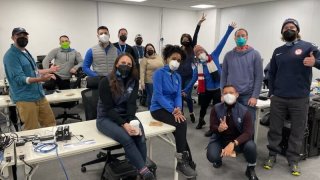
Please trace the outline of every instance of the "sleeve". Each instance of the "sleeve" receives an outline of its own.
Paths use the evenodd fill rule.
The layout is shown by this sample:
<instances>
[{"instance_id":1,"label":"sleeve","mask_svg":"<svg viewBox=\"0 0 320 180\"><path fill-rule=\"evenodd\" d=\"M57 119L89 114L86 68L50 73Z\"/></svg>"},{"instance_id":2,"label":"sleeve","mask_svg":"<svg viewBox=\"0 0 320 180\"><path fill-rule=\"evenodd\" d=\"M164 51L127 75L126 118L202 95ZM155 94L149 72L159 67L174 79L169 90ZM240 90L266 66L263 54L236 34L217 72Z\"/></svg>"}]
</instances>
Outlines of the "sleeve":
<instances>
[{"instance_id":1,"label":"sleeve","mask_svg":"<svg viewBox=\"0 0 320 180\"><path fill-rule=\"evenodd\" d=\"M197 44L198 34L200 30L200 27L202 26L198 25L197 25L193 36L192 47L196 46Z\"/></svg>"},{"instance_id":2,"label":"sleeve","mask_svg":"<svg viewBox=\"0 0 320 180\"><path fill-rule=\"evenodd\" d=\"M225 45L227 41L229 36L233 30L234 29L233 27L229 25L227 30L225 34L221 40L220 41L218 45L215 50L211 53L211 56L219 57L221 53L223 48Z\"/></svg>"},{"instance_id":3,"label":"sleeve","mask_svg":"<svg viewBox=\"0 0 320 180\"><path fill-rule=\"evenodd\" d=\"M254 87L252 97L258 99L261 90L263 78L263 69L262 60L260 54L256 51L255 59L254 64L255 67L254 72Z\"/></svg>"},{"instance_id":4,"label":"sleeve","mask_svg":"<svg viewBox=\"0 0 320 180\"><path fill-rule=\"evenodd\" d=\"M144 79L145 81L146 67L147 63L147 59L145 58L144 57L140 63L140 78L141 84L145 84Z\"/></svg>"},{"instance_id":5,"label":"sleeve","mask_svg":"<svg viewBox=\"0 0 320 180\"><path fill-rule=\"evenodd\" d=\"M8 79L12 79L19 85L26 85L27 83L27 81L26 81L28 77L25 75L21 65L16 63L20 61L16 61L12 59L17 59L19 58L15 55L9 57L5 55L4 60L4 65L6 73Z\"/></svg>"},{"instance_id":6,"label":"sleeve","mask_svg":"<svg viewBox=\"0 0 320 180\"><path fill-rule=\"evenodd\" d=\"M243 133L234 140L237 140L239 144L237 145L240 145L249 140L252 139L253 133L253 126L251 118L249 111L248 110L244 116L243 127Z\"/></svg>"},{"instance_id":7,"label":"sleeve","mask_svg":"<svg viewBox=\"0 0 320 180\"><path fill-rule=\"evenodd\" d=\"M228 53L227 53L224 58L222 68L221 78L220 80L221 90L227 83L228 69L228 65L227 61L228 57Z\"/></svg>"},{"instance_id":8,"label":"sleeve","mask_svg":"<svg viewBox=\"0 0 320 180\"><path fill-rule=\"evenodd\" d=\"M158 83L153 83L153 100L157 102L161 107L165 109L169 112L172 113L174 109L174 107L168 103L166 99L164 98L163 97L163 87L162 89L163 83L163 78L161 70L158 70L154 73L153 78L153 82L157 82Z\"/></svg>"},{"instance_id":9,"label":"sleeve","mask_svg":"<svg viewBox=\"0 0 320 180\"><path fill-rule=\"evenodd\" d=\"M76 65L72 68L79 69L77 68L82 67L83 63L83 59L80 53L76 51L75 54L76 52L76 57L75 61L76 59Z\"/></svg>"},{"instance_id":10,"label":"sleeve","mask_svg":"<svg viewBox=\"0 0 320 180\"><path fill-rule=\"evenodd\" d=\"M90 48L86 53L85 58L83 62L82 68L83 66L83 71L89 76L97 76L97 73L91 70L90 68L92 64L93 60L92 49Z\"/></svg>"},{"instance_id":11,"label":"sleeve","mask_svg":"<svg viewBox=\"0 0 320 180\"><path fill-rule=\"evenodd\" d=\"M318 47L314 45L313 44L312 51L315 58L315 63L314 67L318 69L320 69L320 51Z\"/></svg>"},{"instance_id":12,"label":"sleeve","mask_svg":"<svg viewBox=\"0 0 320 180\"><path fill-rule=\"evenodd\" d=\"M47 56L43 59L42 63L43 67L43 69L48 69L49 67L50 62L55 58L56 54L57 54L56 49L54 49L50 51Z\"/></svg>"},{"instance_id":13,"label":"sleeve","mask_svg":"<svg viewBox=\"0 0 320 180\"><path fill-rule=\"evenodd\" d=\"M136 119L135 118L135 114L137 110L137 106L136 102L138 95L139 84L138 79L135 83L133 90L127 102L127 110L128 120Z\"/></svg>"},{"instance_id":14,"label":"sleeve","mask_svg":"<svg viewBox=\"0 0 320 180\"><path fill-rule=\"evenodd\" d=\"M275 50L270 61L269 77L269 83L268 81L269 91L268 96L271 97L269 96L273 95L274 89L274 83L277 72L277 68L278 70L275 58Z\"/></svg>"},{"instance_id":15,"label":"sleeve","mask_svg":"<svg viewBox=\"0 0 320 180\"><path fill-rule=\"evenodd\" d=\"M112 100L112 95L111 90L109 84L108 78L106 77L102 79L99 84L99 95L100 99L102 102L106 111L106 113L111 120L116 123L120 126L126 122L120 115L119 113L114 110L114 104Z\"/></svg>"},{"instance_id":16,"label":"sleeve","mask_svg":"<svg viewBox=\"0 0 320 180\"><path fill-rule=\"evenodd\" d=\"M186 89L181 90L186 93L187 93L191 91L193 87L193 86L198 79L198 71L196 66L193 71L193 75L191 80L185 88Z\"/></svg>"},{"instance_id":17,"label":"sleeve","mask_svg":"<svg viewBox=\"0 0 320 180\"><path fill-rule=\"evenodd\" d=\"M214 106L211 110L210 117L210 130L211 130L215 133L219 133L218 129L220 122L218 119L217 115L215 111L215 110Z\"/></svg>"},{"instance_id":18,"label":"sleeve","mask_svg":"<svg viewBox=\"0 0 320 180\"><path fill-rule=\"evenodd\" d=\"M175 73L177 76L179 84L177 94L176 92L175 103L175 108L178 107L182 110L182 98L181 91L182 83L181 85L182 81L181 78L179 74Z\"/></svg>"}]
</instances>

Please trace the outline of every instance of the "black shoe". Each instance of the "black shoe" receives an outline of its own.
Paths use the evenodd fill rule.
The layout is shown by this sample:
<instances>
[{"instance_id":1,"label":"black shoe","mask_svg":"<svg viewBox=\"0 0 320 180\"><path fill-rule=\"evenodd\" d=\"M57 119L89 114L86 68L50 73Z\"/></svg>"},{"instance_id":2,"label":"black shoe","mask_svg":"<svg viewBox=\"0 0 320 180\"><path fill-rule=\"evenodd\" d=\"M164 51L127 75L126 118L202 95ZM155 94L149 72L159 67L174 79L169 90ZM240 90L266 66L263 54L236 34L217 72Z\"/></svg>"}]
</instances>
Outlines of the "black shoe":
<instances>
[{"instance_id":1,"label":"black shoe","mask_svg":"<svg viewBox=\"0 0 320 180\"><path fill-rule=\"evenodd\" d=\"M203 118L200 118L198 123L196 127L196 129L202 129L202 128L206 123Z\"/></svg>"},{"instance_id":2,"label":"black shoe","mask_svg":"<svg viewBox=\"0 0 320 180\"><path fill-rule=\"evenodd\" d=\"M191 119L190 119L192 123L195 123L195 117L194 113L191 113L190 116Z\"/></svg>"},{"instance_id":3,"label":"black shoe","mask_svg":"<svg viewBox=\"0 0 320 180\"><path fill-rule=\"evenodd\" d=\"M222 161L216 161L218 162L214 162L213 165L214 168L220 168L222 165Z\"/></svg>"},{"instance_id":4,"label":"black shoe","mask_svg":"<svg viewBox=\"0 0 320 180\"><path fill-rule=\"evenodd\" d=\"M194 170L196 170L196 163L193 161L189 161L189 166Z\"/></svg>"},{"instance_id":5,"label":"black shoe","mask_svg":"<svg viewBox=\"0 0 320 180\"><path fill-rule=\"evenodd\" d=\"M205 134L205 137L211 137L213 133L213 131L209 129Z\"/></svg>"},{"instance_id":6,"label":"black shoe","mask_svg":"<svg viewBox=\"0 0 320 180\"><path fill-rule=\"evenodd\" d=\"M256 175L255 170L255 166L247 166L246 173L245 173L249 180L259 180L257 176Z\"/></svg>"}]
</instances>

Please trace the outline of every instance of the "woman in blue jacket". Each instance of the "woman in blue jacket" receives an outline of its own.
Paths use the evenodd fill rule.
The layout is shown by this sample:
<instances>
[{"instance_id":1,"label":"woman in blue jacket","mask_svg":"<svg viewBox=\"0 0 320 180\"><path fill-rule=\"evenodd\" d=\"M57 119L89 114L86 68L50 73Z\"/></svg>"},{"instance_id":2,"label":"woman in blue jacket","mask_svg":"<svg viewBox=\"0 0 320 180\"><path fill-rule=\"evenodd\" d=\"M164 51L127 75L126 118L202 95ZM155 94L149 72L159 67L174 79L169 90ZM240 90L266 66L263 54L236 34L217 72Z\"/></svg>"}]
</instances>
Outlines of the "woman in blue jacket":
<instances>
[{"instance_id":1,"label":"woman in blue jacket","mask_svg":"<svg viewBox=\"0 0 320 180\"><path fill-rule=\"evenodd\" d=\"M215 50L209 55L204 48L199 45L195 45L194 51L195 55L199 61L196 68L194 70L192 79L186 87L186 88L182 90L182 93L185 97L192 89L194 84L198 79L198 90L200 105L201 105L199 121L195 129L200 129L206 124L204 120L208 106L212 100L214 105L215 104L220 102L221 94L220 86L220 82L221 68L219 62L219 57L222 50L229 36L233 30L236 26L236 23L233 22L231 25L229 25L226 33L219 43ZM210 130L204 134L208 137L212 135L212 131Z\"/></svg>"},{"instance_id":2,"label":"woman in blue jacket","mask_svg":"<svg viewBox=\"0 0 320 180\"><path fill-rule=\"evenodd\" d=\"M197 176L195 169L195 165L192 160L190 150L188 145L186 136L187 128L186 118L183 115L181 110L182 108L181 83L181 77L176 71L185 55L183 50L179 46L167 45L166 46L163 51L163 58L166 64L163 68L158 69L153 76L153 96L151 101L151 105L150 109L152 117L158 120L176 127L174 134L173 132L176 142L176 157L178 161L176 169L180 172L187 178L193 178Z\"/></svg>"}]
</instances>

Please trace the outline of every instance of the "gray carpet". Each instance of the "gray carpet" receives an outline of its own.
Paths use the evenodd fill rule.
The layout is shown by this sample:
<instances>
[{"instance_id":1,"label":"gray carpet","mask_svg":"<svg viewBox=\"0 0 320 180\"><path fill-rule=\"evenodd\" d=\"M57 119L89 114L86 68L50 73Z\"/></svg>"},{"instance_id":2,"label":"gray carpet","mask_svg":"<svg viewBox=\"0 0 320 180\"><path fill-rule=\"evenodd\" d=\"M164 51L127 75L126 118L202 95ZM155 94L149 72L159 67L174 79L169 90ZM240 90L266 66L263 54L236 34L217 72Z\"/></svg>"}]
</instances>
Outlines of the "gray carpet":
<instances>
[{"instance_id":1,"label":"gray carpet","mask_svg":"<svg viewBox=\"0 0 320 180\"><path fill-rule=\"evenodd\" d=\"M242 154L239 155L235 158L227 158L223 159L223 164L221 168L217 169L213 168L206 158L206 148L209 138L204 137L204 132L208 130L210 107L207 112L206 120L207 124L202 130L195 130L196 123L192 124L189 120L188 110L186 110L186 116L188 119L188 141L191 148L194 159L197 164L198 179L201 180L233 180L231 179L243 180L247 179L244 173L246 168L246 163ZM267 155L267 151L266 147L267 141L266 136L267 132L267 128L261 127L259 132L258 145L258 155L256 172L260 179L261 180L271 180L275 179L284 180L320 180L320 158L318 157L309 158L300 163L302 172L301 177L294 177L290 174L286 159L281 156L278 157L276 166L271 170L265 170L262 168L262 164ZM87 167L87 172L83 173L80 171L82 163L89 161L95 158L98 151L65 158L62 159L70 180L99 180L101 175L104 164L103 163L92 165ZM161 140L157 139L154 139L153 144L153 161L155 161L158 167L157 172L157 180L168 180L173 179L174 169L174 152L173 148ZM58 160L54 160L47 162L41 163L38 170L34 173L33 180L61 180L66 179ZM72 112L80 113L84 120L84 114L82 106L80 104L77 108L73 109ZM18 166L18 179L23 179L23 169ZM199 116L199 106L195 105L196 118ZM54 110L55 114L61 113L61 109L55 107ZM139 112L146 109L143 107L139 107ZM184 179L181 175L178 179Z\"/></svg>"}]
</instances>

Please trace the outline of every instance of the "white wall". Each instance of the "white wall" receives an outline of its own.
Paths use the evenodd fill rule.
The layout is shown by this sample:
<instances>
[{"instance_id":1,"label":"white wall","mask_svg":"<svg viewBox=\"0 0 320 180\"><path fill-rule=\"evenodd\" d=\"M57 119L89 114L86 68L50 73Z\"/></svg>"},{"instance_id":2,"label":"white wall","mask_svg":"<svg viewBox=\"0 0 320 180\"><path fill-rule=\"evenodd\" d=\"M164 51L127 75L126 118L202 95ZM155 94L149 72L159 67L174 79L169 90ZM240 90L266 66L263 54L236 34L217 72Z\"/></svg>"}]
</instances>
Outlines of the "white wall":
<instances>
[{"instance_id":1,"label":"white wall","mask_svg":"<svg viewBox=\"0 0 320 180\"><path fill-rule=\"evenodd\" d=\"M220 37L222 37L225 31L225 27L232 21L237 21L238 27L242 27L248 30L249 36L248 44L252 46L260 52L264 60L264 66L269 62L275 48L283 44L280 33L283 21L289 17L297 19L300 24L300 32L302 39L316 44L320 44L320 36L319 31L320 27L318 11L320 7L320 0L285 0L281 1L270 2L252 5L243 6L221 9L221 16ZM235 43L232 35L225 47L221 55L220 61L222 62L224 54L235 46ZM314 77L320 77L320 71L314 69Z\"/></svg>"},{"instance_id":2,"label":"white wall","mask_svg":"<svg viewBox=\"0 0 320 180\"><path fill-rule=\"evenodd\" d=\"M27 48L36 60L36 55L45 55L52 49L59 46L59 39L60 35L64 34L68 35L71 41L71 47L76 49L84 56L86 50L97 42L96 37L97 20L96 9L96 3L87 1L52 1L30 0L27 1L11 0L0 1L0 33L1 37L0 42L0 55L1 59L0 72L0 78L4 77L4 74L2 58L12 42L11 37L12 29L15 27L25 27L29 35L29 43Z\"/></svg>"}]
</instances>

